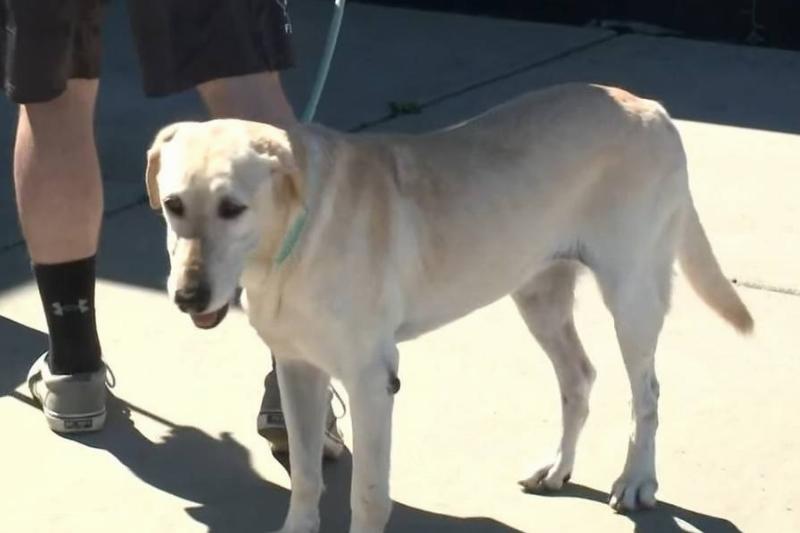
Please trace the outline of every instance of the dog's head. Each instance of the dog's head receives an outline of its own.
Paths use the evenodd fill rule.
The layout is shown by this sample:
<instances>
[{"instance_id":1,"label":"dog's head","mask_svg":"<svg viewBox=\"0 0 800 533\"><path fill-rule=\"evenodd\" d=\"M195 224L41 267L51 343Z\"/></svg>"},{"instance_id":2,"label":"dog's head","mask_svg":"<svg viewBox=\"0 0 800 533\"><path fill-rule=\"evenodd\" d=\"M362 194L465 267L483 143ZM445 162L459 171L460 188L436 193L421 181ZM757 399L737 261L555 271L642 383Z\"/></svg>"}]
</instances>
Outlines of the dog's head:
<instances>
[{"instance_id":1,"label":"dog's head","mask_svg":"<svg viewBox=\"0 0 800 533\"><path fill-rule=\"evenodd\" d=\"M267 125L235 120L215 120L207 122L181 122L166 127L159 132L147 154L146 182L151 208L163 211L167 228L167 244L171 267L167 285L170 297L182 311L190 314L196 326L206 329L215 327L225 316L229 303L233 298L248 255L257 248L266 232L280 233L293 203L299 202L298 170L286 132Z\"/></svg>"}]
</instances>

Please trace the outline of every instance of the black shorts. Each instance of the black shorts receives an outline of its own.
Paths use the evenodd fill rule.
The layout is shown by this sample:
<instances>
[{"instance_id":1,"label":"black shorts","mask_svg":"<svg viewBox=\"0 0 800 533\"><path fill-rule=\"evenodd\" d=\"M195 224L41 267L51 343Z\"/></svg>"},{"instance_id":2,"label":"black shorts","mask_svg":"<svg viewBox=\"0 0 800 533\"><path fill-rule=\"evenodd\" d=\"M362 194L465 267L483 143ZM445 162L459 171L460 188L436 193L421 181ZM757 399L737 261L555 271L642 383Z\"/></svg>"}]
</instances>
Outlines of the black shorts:
<instances>
[{"instance_id":1,"label":"black shorts","mask_svg":"<svg viewBox=\"0 0 800 533\"><path fill-rule=\"evenodd\" d=\"M149 96L160 96L184 90L210 80L267 71L281 70L292 66L291 26L286 7L288 0L128 0L128 8L142 72L144 92ZM0 42L0 73L6 93L12 101L19 103L41 102L53 99L64 91L69 78L98 79L100 69L101 27L105 0L0 0L0 23L5 30Z\"/></svg>"}]
</instances>

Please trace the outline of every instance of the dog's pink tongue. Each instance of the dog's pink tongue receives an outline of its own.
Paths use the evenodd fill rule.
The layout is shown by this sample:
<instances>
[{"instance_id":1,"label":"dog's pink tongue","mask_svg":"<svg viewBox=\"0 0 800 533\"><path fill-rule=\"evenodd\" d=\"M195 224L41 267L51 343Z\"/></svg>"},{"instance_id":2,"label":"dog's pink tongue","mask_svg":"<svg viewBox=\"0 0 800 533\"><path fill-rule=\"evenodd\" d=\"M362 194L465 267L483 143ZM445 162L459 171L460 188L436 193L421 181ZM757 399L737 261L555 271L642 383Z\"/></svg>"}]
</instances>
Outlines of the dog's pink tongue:
<instances>
[{"instance_id":1,"label":"dog's pink tongue","mask_svg":"<svg viewBox=\"0 0 800 533\"><path fill-rule=\"evenodd\" d=\"M210 329L216 327L227 316L228 306L227 304L215 311L207 313L191 314L191 317L196 327L203 329Z\"/></svg>"},{"instance_id":2,"label":"dog's pink tongue","mask_svg":"<svg viewBox=\"0 0 800 533\"><path fill-rule=\"evenodd\" d=\"M191 317L194 323L197 327L204 328L210 328L216 325L218 317L218 312L210 312L212 313L196 314L192 314Z\"/></svg>"}]
</instances>

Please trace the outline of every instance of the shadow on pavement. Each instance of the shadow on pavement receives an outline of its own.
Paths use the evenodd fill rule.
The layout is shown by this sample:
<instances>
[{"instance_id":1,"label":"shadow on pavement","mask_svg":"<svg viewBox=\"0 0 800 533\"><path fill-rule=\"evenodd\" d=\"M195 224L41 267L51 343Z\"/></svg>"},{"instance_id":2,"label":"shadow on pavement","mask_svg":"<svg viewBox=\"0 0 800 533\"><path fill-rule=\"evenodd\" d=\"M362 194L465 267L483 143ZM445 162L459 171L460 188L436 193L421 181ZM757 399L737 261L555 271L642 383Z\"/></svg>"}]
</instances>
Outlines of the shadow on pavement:
<instances>
[{"instance_id":1,"label":"shadow on pavement","mask_svg":"<svg viewBox=\"0 0 800 533\"><path fill-rule=\"evenodd\" d=\"M488 518L460 518L424 511L395 502L390 521L386 530L390 533L413 532L442 532L509 533L520 531ZM335 462L326 462L325 478L326 490L321 500L322 531L347 531L350 513L349 501L352 466L352 454L346 449L344 454ZM291 473L287 456L275 456L288 473ZM330 517L336 517L336 521L331 521Z\"/></svg>"},{"instance_id":2,"label":"shadow on pavement","mask_svg":"<svg viewBox=\"0 0 800 533\"><path fill-rule=\"evenodd\" d=\"M9 395L19 397L14 391L19 385L25 381L30 365L47 349L48 345L47 335L39 331L4 317L0 315L0 357L2 361L0 365L0 397Z\"/></svg>"},{"instance_id":3,"label":"shadow on pavement","mask_svg":"<svg viewBox=\"0 0 800 533\"><path fill-rule=\"evenodd\" d=\"M683 533L693 531L699 531L705 533L742 533L738 527L728 520L694 511L660 501L654 510L631 513L624 515L634 523L634 533ZM594 501L606 505L610 494L580 484L568 483L560 492L542 493L536 495L548 497L559 497L576 498Z\"/></svg>"},{"instance_id":4,"label":"shadow on pavement","mask_svg":"<svg viewBox=\"0 0 800 533\"><path fill-rule=\"evenodd\" d=\"M209 533L261 533L279 528L288 507L289 491L262 478L251 466L250 451L226 432L216 438L190 426L180 426L113 396L109 398L107 424L103 432L69 438L84 445L108 451L136 476L153 487L198 504L185 510L191 518L207 526ZM395 505L388 532L414 531L502 533L519 531L487 518L460 518L428 512L400 504ZM322 533L346 531L349 520L349 490L352 458L347 454L340 461L326 464L324 474L327 489L321 501ZM160 442L153 442L140 433L130 416L132 410L170 428L168 436ZM264 453L268 453L265 442Z\"/></svg>"}]
</instances>

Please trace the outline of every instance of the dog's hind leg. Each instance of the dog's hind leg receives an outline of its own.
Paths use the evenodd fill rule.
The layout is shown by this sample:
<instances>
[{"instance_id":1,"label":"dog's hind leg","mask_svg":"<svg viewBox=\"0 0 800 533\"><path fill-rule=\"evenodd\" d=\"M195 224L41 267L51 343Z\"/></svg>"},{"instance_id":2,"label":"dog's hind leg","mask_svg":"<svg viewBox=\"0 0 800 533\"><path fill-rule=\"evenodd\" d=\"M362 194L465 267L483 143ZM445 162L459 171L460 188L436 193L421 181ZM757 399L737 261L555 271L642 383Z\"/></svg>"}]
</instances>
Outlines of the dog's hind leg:
<instances>
[{"instance_id":1,"label":"dog's hind leg","mask_svg":"<svg viewBox=\"0 0 800 533\"><path fill-rule=\"evenodd\" d=\"M319 529L319 501L323 488L322 469L322 457L328 384L330 380L329 376L314 366L299 360L276 358L277 371L280 388L281 400L289 438L289 457L291 468L291 493L288 513L281 533L290 532L316 533Z\"/></svg>"},{"instance_id":2,"label":"dog's hind leg","mask_svg":"<svg viewBox=\"0 0 800 533\"><path fill-rule=\"evenodd\" d=\"M589 412L588 400L595 375L595 371L588 358L578 337L573 318L574 289L577 264L566 260L557 262L534 278L520 290L512 295L529 329L547 354L553 365L560 388L562 411L562 434L558 450L554 459L538 468L530 477L520 482L525 489L532 491L546 489L559 490L572 474L578 438Z\"/></svg>"}]
</instances>

